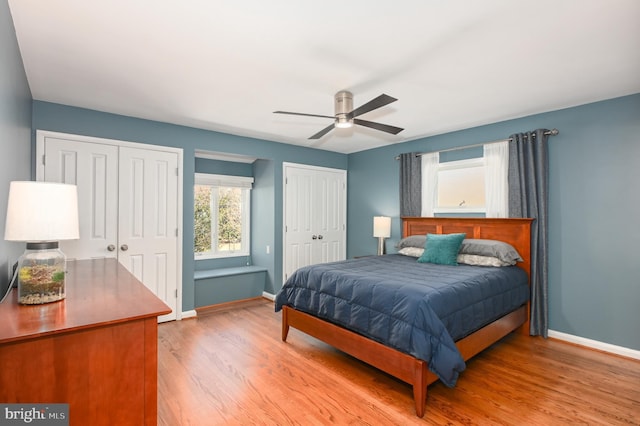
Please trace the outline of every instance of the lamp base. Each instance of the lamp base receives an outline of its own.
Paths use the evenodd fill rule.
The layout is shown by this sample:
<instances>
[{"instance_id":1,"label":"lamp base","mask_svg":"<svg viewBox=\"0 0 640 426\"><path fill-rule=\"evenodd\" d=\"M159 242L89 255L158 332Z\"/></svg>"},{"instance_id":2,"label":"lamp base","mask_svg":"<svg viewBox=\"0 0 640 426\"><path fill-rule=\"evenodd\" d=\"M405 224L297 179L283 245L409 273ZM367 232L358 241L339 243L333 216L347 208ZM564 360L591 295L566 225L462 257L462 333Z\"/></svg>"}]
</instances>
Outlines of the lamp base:
<instances>
[{"instance_id":1,"label":"lamp base","mask_svg":"<svg viewBox=\"0 0 640 426\"><path fill-rule=\"evenodd\" d=\"M378 244L377 255L379 256L384 254L384 237L378 237Z\"/></svg>"},{"instance_id":2,"label":"lamp base","mask_svg":"<svg viewBox=\"0 0 640 426\"><path fill-rule=\"evenodd\" d=\"M61 300L65 298L65 283L66 257L58 247L58 242L41 242L33 243L29 242L25 251L18 261L18 303L28 305L44 304Z\"/></svg>"}]
</instances>

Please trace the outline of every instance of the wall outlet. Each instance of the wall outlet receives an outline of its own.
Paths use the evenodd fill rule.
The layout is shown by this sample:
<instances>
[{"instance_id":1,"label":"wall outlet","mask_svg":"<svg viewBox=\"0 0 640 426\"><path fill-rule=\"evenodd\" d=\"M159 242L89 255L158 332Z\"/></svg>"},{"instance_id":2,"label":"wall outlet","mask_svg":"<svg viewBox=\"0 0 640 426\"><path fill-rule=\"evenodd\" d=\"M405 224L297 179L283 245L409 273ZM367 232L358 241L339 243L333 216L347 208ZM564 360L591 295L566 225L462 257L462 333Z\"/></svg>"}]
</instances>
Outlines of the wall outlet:
<instances>
[{"instance_id":1,"label":"wall outlet","mask_svg":"<svg viewBox=\"0 0 640 426\"><path fill-rule=\"evenodd\" d=\"M270 254L270 245L266 245L266 254Z\"/></svg>"}]
</instances>

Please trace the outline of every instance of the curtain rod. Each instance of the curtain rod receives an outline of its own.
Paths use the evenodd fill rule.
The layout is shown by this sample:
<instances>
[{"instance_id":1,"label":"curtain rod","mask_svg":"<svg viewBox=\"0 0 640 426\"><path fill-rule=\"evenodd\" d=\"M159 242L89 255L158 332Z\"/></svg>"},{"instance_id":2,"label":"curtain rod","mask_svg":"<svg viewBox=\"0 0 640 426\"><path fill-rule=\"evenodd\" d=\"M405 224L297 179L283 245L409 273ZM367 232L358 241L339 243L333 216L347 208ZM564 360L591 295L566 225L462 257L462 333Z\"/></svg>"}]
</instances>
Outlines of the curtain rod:
<instances>
[{"instance_id":1,"label":"curtain rod","mask_svg":"<svg viewBox=\"0 0 640 426\"><path fill-rule=\"evenodd\" d=\"M424 152L416 154L416 156L423 156L421 155L434 152L438 152L440 153L467 149L477 147L483 146L487 144L490 144L504 142L508 142L512 141L512 138L508 138L504 139L498 140L470 145L459 147L440 150L434 151ZM559 134L559 130L554 128L555 129L549 130L544 132L544 135L550 136L554 136ZM396 156L395 159L399 161L400 156ZM532 134L535 136L535 133Z\"/></svg>"}]
</instances>

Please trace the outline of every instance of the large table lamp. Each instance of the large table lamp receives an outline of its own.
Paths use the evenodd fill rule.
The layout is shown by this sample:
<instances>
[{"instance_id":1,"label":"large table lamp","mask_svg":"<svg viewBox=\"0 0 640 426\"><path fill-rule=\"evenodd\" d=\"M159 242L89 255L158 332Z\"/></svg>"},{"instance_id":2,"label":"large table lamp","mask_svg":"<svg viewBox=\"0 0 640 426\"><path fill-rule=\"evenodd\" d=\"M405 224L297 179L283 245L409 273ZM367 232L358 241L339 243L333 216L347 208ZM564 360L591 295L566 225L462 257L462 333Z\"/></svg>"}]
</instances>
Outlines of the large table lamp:
<instances>
[{"instance_id":1,"label":"large table lamp","mask_svg":"<svg viewBox=\"0 0 640 426\"><path fill-rule=\"evenodd\" d=\"M5 230L5 240L26 242L26 250L18 261L18 303L27 305L42 304L65 299L66 257L59 248L59 240L79 239L77 187L73 185L46 182L24 181L15 181L10 183Z\"/></svg>"},{"instance_id":2,"label":"large table lamp","mask_svg":"<svg viewBox=\"0 0 640 426\"><path fill-rule=\"evenodd\" d=\"M381 255L384 254L384 239L390 237L391 227L391 218L383 216L375 216L373 224L373 236L378 238L378 246L377 255Z\"/></svg>"}]
</instances>

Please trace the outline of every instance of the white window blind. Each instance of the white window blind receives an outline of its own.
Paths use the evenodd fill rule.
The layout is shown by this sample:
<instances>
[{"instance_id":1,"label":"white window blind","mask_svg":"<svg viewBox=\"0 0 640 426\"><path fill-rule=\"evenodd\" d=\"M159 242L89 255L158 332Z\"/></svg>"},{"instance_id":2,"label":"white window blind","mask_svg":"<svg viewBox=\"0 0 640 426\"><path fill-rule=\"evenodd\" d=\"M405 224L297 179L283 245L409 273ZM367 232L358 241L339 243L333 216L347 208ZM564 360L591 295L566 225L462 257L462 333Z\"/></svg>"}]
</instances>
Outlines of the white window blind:
<instances>
[{"instance_id":1,"label":"white window blind","mask_svg":"<svg viewBox=\"0 0 640 426\"><path fill-rule=\"evenodd\" d=\"M254 181L253 177L223 175L200 173L195 173L195 184L225 187L234 187L251 189Z\"/></svg>"}]
</instances>

